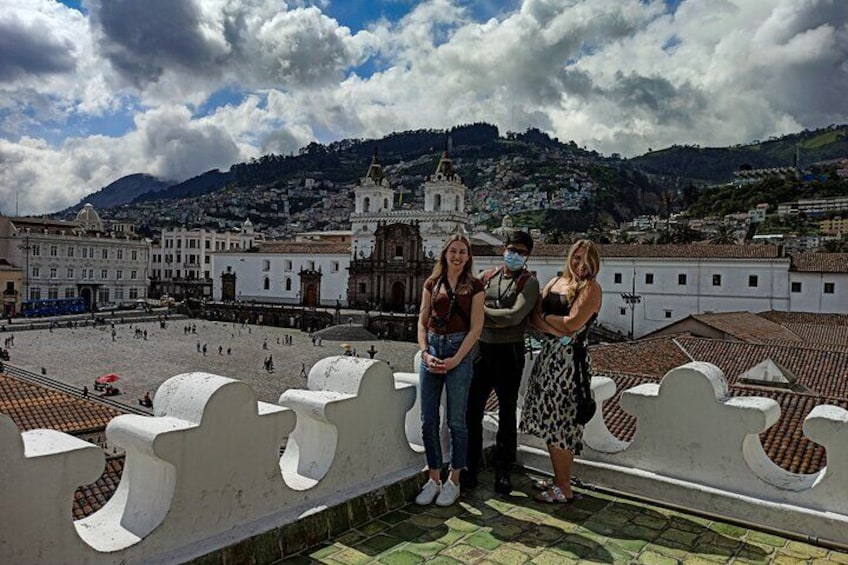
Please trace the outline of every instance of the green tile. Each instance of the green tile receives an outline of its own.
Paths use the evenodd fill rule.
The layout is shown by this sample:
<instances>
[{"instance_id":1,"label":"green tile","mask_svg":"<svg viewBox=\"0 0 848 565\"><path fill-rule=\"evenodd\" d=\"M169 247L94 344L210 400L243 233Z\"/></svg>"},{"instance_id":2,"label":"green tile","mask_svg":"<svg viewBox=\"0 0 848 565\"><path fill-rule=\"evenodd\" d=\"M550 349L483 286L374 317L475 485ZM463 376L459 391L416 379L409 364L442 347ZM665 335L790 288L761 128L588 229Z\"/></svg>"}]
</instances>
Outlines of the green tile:
<instances>
[{"instance_id":1,"label":"green tile","mask_svg":"<svg viewBox=\"0 0 848 565\"><path fill-rule=\"evenodd\" d=\"M554 528L563 532L567 533L576 531L580 526L572 521L556 516L549 516L543 523L543 525Z\"/></svg>"},{"instance_id":2,"label":"green tile","mask_svg":"<svg viewBox=\"0 0 848 565\"><path fill-rule=\"evenodd\" d=\"M778 548L782 547L786 544L786 540L778 536L757 531L750 531L746 539L748 541L769 546Z\"/></svg>"},{"instance_id":3,"label":"green tile","mask_svg":"<svg viewBox=\"0 0 848 565\"><path fill-rule=\"evenodd\" d=\"M465 511L463 509L458 503L450 506L442 507L434 505L428 506L427 512L429 515L447 519L458 515Z\"/></svg>"},{"instance_id":4,"label":"green tile","mask_svg":"<svg viewBox=\"0 0 848 565\"><path fill-rule=\"evenodd\" d=\"M444 556L453 558L462 563L473 563L489 555L488 550L467 544L463 543L457 543L452 545L451 545L439 553L439 556Z\"/></svg>"},{"instance_id":5,"label":"green tile","mask_svg":"<svg viewBox=\"0 0 848 565\"><path fill-rule=\"evenodd\" d=\"M534 565L571 565L577 563L577 559L572 559L565 556L561 553L551 550L547 550L534 557L531 561Z\"/></svg>"},{"instance_id":6,"label":"green tile","mask_svg":"<svg viewBox=\"0 0 848 565\"><path fill-rule=\"evenodd\" d=\"M445 544L433 541L424 542L419 541L415 542L410 542L402 546L404 550L414 553L423 557L429 557L434 556L447 547Z\"/></svg>"},{"instance_id":7,"label":"green tile","mask_svg":"<svg viewBox=\"0 0 848 565\"><path fill-rule=\"evenodd\" d=\"M770 563L771 558L770 554L765 553L757 547L748 545L744 547L736 554L735 561L737 563L754 564Z\"/></svg>"},{"instance_id":8,"label":"green tile","mask_svg":"<svg viewBox=\"0 0 848 565\"><path fill-rule=\"evenodd\" d=\"M480 526L471 522L462 519L458 517L452 517L445 521L445 525L452 530L454 530L467 533L477 531L480 527Z\"/></svg>"},{"instance_id":9,"label":"green tile","mask_svg":"<svg viewBox=\"0 0 848 565\"><path fill-rule=\"evenodd\" d=\"M736 547L731 547L715 545L707 543L697 543L693 551L705 559L724 561L729 560L736 552Z\"/></svg>"},{"instance_id":10,"label":"green tile","mask_svg":"<svg viewBox=\"0 0 848 565\"><path fill-rule=\"evenodd\" d=\"M830 551L827 556L828 560L837 563L844 564L848 564L848 553L836 551Z\"/></svg>"},{"instance_id":11,"label":"green tile","mask_svg":"<svg viewBox=\"0 0 848 565\"><path fill-rule=\"evenodd\" d=\"M300 555L297 556L289 557L284 560L285 565L311 565L313 562L313 560L307 557Z\"/></svg>"},{"instance_id":12,"label":"green tile","mask_svg":"<svg viewBox=\"0 0 848 565\"><path fill-rule=\"evenodd\" d=\"M686 517L674 516L671 517L669 527L675 529L687 532L700 534L707 530L707 526L710 522L693 517Z\"/></svg>"},{"instance_id":13,"label":"green tile","mask_svg":"<svg viewBox=\"0 0 848 565\"><path fill-rule=\"evenodd\" d=\"M823 558L827 556L828 551L824 548L796 541L789 541L783 549L781 549L781 553L806 559L815 558Z\"/></svg>"},{"instance_id":14,"label":"green tile","mask_svg":"<svg viewBox=\"0 0 848 565\"><path fill-rule=\"evenodd\" d=\"M666 528L669 523L668 517L651 512L652 513L642 513L633 518L632 522L637 525L651 529L658 530Z\"/></svg>"},{"instance_id":15,"label":"green tile","mask_svg":"<svg viewBox=\"0 0 848 565\"><path fill-rule=\"evenodd\" d=\"M374 556L395 548L403 543L403 541L392 537L380 534L369 538L358 544L354 547L363 553Z\"/></svg>"},{"instance_id":16,"label":"green tile","mask_svg":"<svg viewBox=\"0 0 848 565\"><path fill-rule=\"evenodd\" d=\"M446 528L439 528L425 533L420 536L419 541L437 541L448 546L456 542L464 537L466 533L455 530L451 530L445 527Z\"/></svg>"},{"instance_id":17,"label":"green tile","mask_svg":"<svg viewBox=\"0 0 848 565\"><path fill-rule=\"evenodd\" d=\"M386 565L413 565L424 562L425 558L417 554L404 550L399 550L380 557L378 561Z\"/></svg>"},{"instance_id":18,"label":"green tile","mask_svg":"<svg viewBox=\"0 0 848 565\"><path fill-rule=\"evenodd\" d=\"M684 565L715 565L716 561L710 560L697 555L695 556L689 556L683 560Z\"/></svg>"},{"instance_id":19,"label":"green tile","mask_svg":"<svg viewBox=\"0 0 848 565\"><path fill-rule=\"evenodd\" d=\"M557 540L563 537L564 533L562 530L547 525L537 524L525 530L521 537L521 541L528 544L542 546L546 546L550 545Z\"/></svg>"},{"instance_id":20,"label":"green tile","mask_svg":"<svg viewBox=\"0 0 848 565\"><path fill-rule=\"evenodd\" d=\"M659 541L654 541L656 542L648 544L643 552L650 552L657 553L679 560L685 558L689 553L686 551L676 547L672 547L665 545L661 545Z\"/></svg>"},{"instance_id":21,"label":"green tile","mask_svg":"<svg viewBox=\"0 0 848 565\"><path fill-rule=\"evenodd\" d=\"M487 558L487 562L496 563L502 565L520 565L528 562L531 558L529 555L506 545L500 547L489 553Z\"/></svg>"},{"instance_id":22,"label":"green tile","mask_svg":"<svg viewBox=\"0 0 848 565\"><path fill-rule=\"evenodd\" d=\"M347 565L358 565L367 563L372 560L372 557L353 548L345 548L331 557L332 562L341 563Z\"/></svg>"},{"instance_id":23,"label":"green tile","mask_svg":"<svg viewBox=\"0 0 848 565\"><path fill-rule=\"evenodd\" d=\"M445 519L427 514L412 515L407 521L407 523L413 524L425 529L434 528L445 525Z\"/></svg>"},{"instance_id":24,"label":"green tile","mask_svg":"<svg viewBox=\"0 0 848 565\"><path fill-rule=\"evenodd\" d=\"M748 531L744 528L729 524L718 522L714 522L708 527L713 531L730 538L741 539Z\"/></svg>"},{"instance_id":25,"label":"green tile","mask_svg":"<svg viewBox=\"0 0 848 565\"><path fill-rule=\"evenodd\" d=\"M305 552L308 557L318 560L328 557L338 552L343 549L343 547L335 544L322 544L310 549Z\"/></svg>"},{"instance_id":26,"label":"green tile","mask_svg":"<svg viewBox=\"0 0 848 565\"><path fill-rule=\"evenodd\" d=\"M480 531L469 536L464 539L464 543L490 551L500 546L502 542L488 531Z\"/></svg>"},{"instance_id":27,"label":"green tile","mask_svg":"<svg viewBox=\"0 0 848 565\"><path fill-rule=\"evenodd\" d=\"M664 531L655 541L655 543L690 550L694 547L698 534L678 529L673 529L671 528Z\"/></svg>"},{"instance_id":28,"label":"green tile","mask_svg":"<svg viewBox=\"0 0 848 565\"><path fill-rule=\"evenodd\" d=\"M440 555L426 562L429 565L455 565L461 563L461 562L448 556L442 556Z\"/></svg>"},{"instance_id":29,"label":"green tile","mask_svg":"<svg viewBox=\"0 0 848 565\"><path fill-rule=\"evenodd\" d=\"M385 531L385 534L406 541L411 541L416 539L426 532L425 529L408 522L404 522L396 525Z\"/></svg>"},{"instance_id":30,"label":"green tile","mask_svg":"<svg viewBox=\"0 0 848 565\"><path fill-rule=\"evenodd\" d=\"M335 539L336 543L346 546L352 546L358 543L366 537L365 535L357 531L350 531L346 533L339 536Z\"/></svg>"},{"instance_id":31,"label":"green tile","mask_svg":"<svg viewBox=\"0 0 848 565\"><path fill-rule=\"evenodd\" d=\"M389 524L396 524L405 520L407 520L412 517L409 513L399 510L395 510L384 515L379 519Z\"/></svg>"},{"instance_id":32,"label":"green tile","mask_svg":"<svg viewBox=\"0 0 848 565\"><path fill-rule=\"evenodd\" d=\"M515 520L511 520L507 518L502 518L492 522L491 527L491 534L504 541L510 540L518 536L524 531L525 527L521 522Z\"/></svg>"},{"instance_id":33,"label":"green tile","mask_svg":"<svg viewBox=\"0 0 848 565\"><path fill-rule=\"evenodd\" d=\"M807 560L804 560L786 555L778 554L774 556L771 562L774 565L798 565L802 563L807 563Z\"/></svg>"},{"instance_id":34,"label":"green tile","mask_svg":"<svg viewBox=\"0 0 848 565\"><path fill-rule=\"evenodd\" d=\"M355 527L370 520L367 507L363 497L357 497L348 501L347 506L349 521L351 527Z\"/></svg>"},{"instance_id":35,"label":"green tile","mask_svg":"<svg viewBox=\"0 0 848 565\"><path fill-rule=\"evenodd\" d=\"M619 548L631 554L635 554L641 551L650 542L647 540L638 538L628 539L609 538L609 544Z\"/></svg>"},{"instance_id":36,"label":"green tile","mask_svg":"<svg viewBox=\"0 0 848 565\"><path fill-rule=\"evenodd\" d=\"M571 559L578 559L586 556L593 552L599 545L580 536L574 535L569 535L555 543L550 548L556 552L560 553Z\"/></svg>"},{"instance_id":37,"label":"green tile","mask_svg":"<svg viewBox=\"0 0 848 565\"><path fill-rule=\"evenodd\" d=\"M633 555L622 551L612 546L602 546L595 549L587 558L589 561L607 563L627 563L632 561L634 557Z\"/></svg>"},{"instance_id":38,"label":"green tile","mask_svg":"<svg viewBox=\"0 0 848 565\"><path fill-rule=\"evenodd\" d=\"M357 527L357 530L361 532L367 536L371 536L384 531L390 527L388 523L383 522L380 520L372 520Z\"/></svg>"},{"instance_id":39,"label":"green tile","mask_svg":"<svg viewBox=\"0 0 848 565\"><path fill-rule=\"evenodd\" d=\"M638 562L645 565L675 565L679 562L677 559L663 555L662 554L650 551L646 551L639 555Z\"/></svg>"}]
</instances>

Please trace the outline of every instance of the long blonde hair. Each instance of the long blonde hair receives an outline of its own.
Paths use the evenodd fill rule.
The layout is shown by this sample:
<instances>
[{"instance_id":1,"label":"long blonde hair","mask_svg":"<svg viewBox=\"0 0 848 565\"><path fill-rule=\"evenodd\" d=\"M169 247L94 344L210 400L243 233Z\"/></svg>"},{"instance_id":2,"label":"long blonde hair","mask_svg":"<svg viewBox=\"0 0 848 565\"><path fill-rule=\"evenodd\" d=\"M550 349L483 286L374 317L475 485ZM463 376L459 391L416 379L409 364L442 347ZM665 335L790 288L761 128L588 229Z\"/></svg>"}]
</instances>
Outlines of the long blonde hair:
<instances>
[{"instance_id":1,"label":"long blonde hair","mask_svg":"<svg viewBox=\"0 0 848 565\"><path fill-rule=\"evenodd\" d=\"M447 262L446 255L448 247L453 243L458 241L464 244L468 251L468 260L465 264L463 270L460 274L456 290L457 293L464 294L470 291L473 278L473 260L470 241L463 234L454 234L446 240L439 254L438 259L434 265L432 272L428 279L433 281L433 285L437 284L441 277L447 273Z\"/></svg>"},{"instance_id":2,"label":"long blonde hair","mask_svg":"<svg viewBox=\"0 0 848 565\"><path fill-rule=\"evenodd\" d=\"M599 271L600 265L600 256L598 248L592 241L586 239L582 239L577 241L570 247L562 275L566 282L566 294L567 300L571 303L579 293L589 285L596 277ZM580 278L571 267L573 254L579 249L583 249L584 253L583 262L586 267L588 272L585 278Z\"/></svg>"}]
</instances>

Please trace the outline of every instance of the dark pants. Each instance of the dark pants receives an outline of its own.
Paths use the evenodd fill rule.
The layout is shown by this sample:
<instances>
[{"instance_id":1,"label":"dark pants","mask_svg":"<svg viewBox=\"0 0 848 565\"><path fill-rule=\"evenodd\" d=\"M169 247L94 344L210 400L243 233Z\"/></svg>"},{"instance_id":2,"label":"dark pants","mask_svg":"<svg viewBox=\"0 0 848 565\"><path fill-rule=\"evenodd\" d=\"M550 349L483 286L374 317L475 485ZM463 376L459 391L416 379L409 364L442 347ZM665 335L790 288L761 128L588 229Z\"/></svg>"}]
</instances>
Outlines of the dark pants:
<instances>
[{"instance_id":1,"label":"dark pants","mask_svg":"<svg viewBox=\"0 0 848 565\"><path fill-rule=\"evenodd\" d=\"M494 344L479 342L481 357L474 369L474 374L469 393L467 413L468 445L468 470L473 473L479 472L482 461L482 423L486 402L493 389L498 397L499 423L496 438L495 463L497 471L508 472L516 458L517 436L517 423L516 414L518 393L525 361L524 352L524 341L516 343Z\"/></svg>"}]
</instances>

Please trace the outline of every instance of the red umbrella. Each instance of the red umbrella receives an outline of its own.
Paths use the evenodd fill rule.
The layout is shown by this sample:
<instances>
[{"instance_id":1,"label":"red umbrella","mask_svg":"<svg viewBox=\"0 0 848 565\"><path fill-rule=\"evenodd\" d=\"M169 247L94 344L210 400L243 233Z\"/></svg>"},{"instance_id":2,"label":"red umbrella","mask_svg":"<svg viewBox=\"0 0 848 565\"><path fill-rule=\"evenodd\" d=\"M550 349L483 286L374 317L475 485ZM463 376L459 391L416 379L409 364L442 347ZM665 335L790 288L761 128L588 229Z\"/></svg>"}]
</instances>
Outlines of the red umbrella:
<instances>
[{"instance_id":1,"label":"red umbrella","mask_svg":"<svg viewBox=\"0 0 848 565\"><path fill-rule=\"evenodd\" d=\"M118 375L114 373L109 373L101 376L96 379L95 383L103 384L112 383L120 379Z\"/></svg>"}]
</instances>

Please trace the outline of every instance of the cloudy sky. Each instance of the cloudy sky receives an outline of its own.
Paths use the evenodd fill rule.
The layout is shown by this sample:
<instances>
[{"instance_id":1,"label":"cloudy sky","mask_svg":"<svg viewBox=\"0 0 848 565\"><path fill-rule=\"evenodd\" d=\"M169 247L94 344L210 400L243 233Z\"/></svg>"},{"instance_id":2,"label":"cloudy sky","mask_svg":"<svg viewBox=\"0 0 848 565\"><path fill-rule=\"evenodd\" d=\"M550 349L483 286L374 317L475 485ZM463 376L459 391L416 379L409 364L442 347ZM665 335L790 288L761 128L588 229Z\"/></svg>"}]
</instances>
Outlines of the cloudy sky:
<instances>
[{"instance_id":1,"label":"cloudy sky","mask_svg":"<svg viewBox=\"0 0 848 565\"><path fill-rule=\"evenodd\" d=\"M495 123L503 132L534 127L601 152L630 156L672 144L725 145L848 121L848 0L312 0L0 0L0 212L23 214L54 212L126 174L142 172L177 181L270 152L288 154L314 140L324 143L345 138L369 138L407 129L440 128L477 121Z\"/></svg>"}]
</instances>

